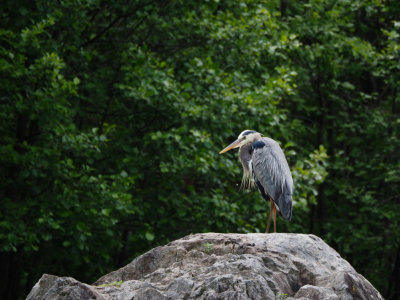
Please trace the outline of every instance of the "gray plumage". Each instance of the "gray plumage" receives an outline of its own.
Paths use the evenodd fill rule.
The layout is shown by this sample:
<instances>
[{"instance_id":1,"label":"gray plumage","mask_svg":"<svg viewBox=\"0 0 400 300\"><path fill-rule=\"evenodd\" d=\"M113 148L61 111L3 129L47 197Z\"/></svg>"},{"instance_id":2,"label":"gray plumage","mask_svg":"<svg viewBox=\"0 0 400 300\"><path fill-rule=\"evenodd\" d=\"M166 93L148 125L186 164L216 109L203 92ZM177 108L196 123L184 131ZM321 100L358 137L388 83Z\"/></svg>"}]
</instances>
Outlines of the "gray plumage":
<instances>
[{"instance_id":1,"label":"gray plumage","mask_svg":"<svg viewBox=\"0 0 400 300\"><path fill-rule=\"evenodd\" d=\"M283 217L288 220L291 220L292 212L293 179L286 159L284 154L277 142L272 139L264 137L252 144L253 153L251 158L251 162L254 180L259 182L266 194L270 196L275 203ZM260 147L254 147L254 143L264 142L264 146Z\"/></svg>"},{"instance_id":2,"label":"gray plumage","mask_svg":"<svg viewBox=\"0 0 400 300\"><path fill-rule=\"evenodd\" d=\"M243 171L242 188L250 188L256 185L260 191L263 198L271 203L270 213L268 218L267 233L269 230L271 216L274 215L274 232L276 232L276 208L285 219L291 220L292 214L292 207L293 183L292 176L284 154L278 143L271 138L263 137L260 133L250 130L244 130L235 141L220 151L220 155L234 148L239 148L239 158L243 167Z\"/></svg>"},{"instance_id":3,"label":"gray plumage","mask_svg":"<svg viewBox=\"0 0 400 300\"><path fill-rule=\"evenodd\" d=\"M239 158L242 164L243 168L243 175L241 187L243 189L250 189L254 187L255 183L253 179L251 160L252 160L253 150L251 142L250 144L242 145L239 149Z\"/></svg>"}]
</instances>

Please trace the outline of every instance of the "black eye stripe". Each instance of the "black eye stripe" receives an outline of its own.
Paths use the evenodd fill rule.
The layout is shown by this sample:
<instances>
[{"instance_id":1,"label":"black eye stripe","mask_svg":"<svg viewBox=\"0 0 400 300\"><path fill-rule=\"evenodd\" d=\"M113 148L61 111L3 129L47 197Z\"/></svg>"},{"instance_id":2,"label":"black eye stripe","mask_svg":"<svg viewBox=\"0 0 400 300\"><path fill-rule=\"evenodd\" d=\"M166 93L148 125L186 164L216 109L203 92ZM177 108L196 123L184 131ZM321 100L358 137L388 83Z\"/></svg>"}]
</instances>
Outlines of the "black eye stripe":
<instances>
[{"instance_id":1,"label":"black eye stripe","mask_svg":"<svg viewBox=\"0 0 400 300\"><path fill-rule=\"evenodd\" d=\"M244 136L248 135L252 133L256 133L254 132L256 131L248 130L244 132L243 135Z\"/></svg>"}]
</instances>

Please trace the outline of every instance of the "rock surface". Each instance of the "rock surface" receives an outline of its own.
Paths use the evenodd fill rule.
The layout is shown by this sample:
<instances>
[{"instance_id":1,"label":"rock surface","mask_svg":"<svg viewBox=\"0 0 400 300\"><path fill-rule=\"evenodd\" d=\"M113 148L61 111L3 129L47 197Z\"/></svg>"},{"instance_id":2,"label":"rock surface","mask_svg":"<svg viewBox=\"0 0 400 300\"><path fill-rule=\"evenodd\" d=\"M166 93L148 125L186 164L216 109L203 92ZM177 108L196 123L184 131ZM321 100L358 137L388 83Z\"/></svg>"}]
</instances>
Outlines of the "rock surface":
<instances>
[{"instance_id":1,"label":"rock surface","mask_svg":"<svg viewBox=\"0 0 400 300\"><path fill-rule=\"evenodd\" d=\"M27 298L28 300L45 299L119 299L256 299L329 299L383 299L374 287L334 250L316 236L299 234L229 234L207 233L187 236L161 247L157 247L138 257L124 267L102 277L92 285L83 284L70 277L58 277L45 274L33 288Z\"/></svg>"}]
</instances>

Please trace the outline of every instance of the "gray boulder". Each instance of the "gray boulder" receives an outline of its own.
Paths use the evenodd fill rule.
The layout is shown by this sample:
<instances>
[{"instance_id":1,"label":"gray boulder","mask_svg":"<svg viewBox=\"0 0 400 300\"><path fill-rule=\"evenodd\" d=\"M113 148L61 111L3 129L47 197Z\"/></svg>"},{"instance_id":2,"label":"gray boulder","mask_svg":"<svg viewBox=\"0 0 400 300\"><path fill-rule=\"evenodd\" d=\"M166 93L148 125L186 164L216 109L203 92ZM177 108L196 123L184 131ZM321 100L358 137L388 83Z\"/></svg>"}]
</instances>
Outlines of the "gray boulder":
<instances>
[{"instance_id":1,"label":"gray boulder","mask_svg":"<svg viewBox=\"0 0 400 300\"><path fill-rule=\"evenodd\" d=\"M125 267L101 277L92 285L83 284L69 277L58 277L45 274L33 288L27 298L29 300L44 299L119 299L253 299L371 299L383 299L375 288L333 249L316 236L300 234L229 234L208 233L190 235L161 247L157 247L138 257Z\"/></svg>"}]
</instances>

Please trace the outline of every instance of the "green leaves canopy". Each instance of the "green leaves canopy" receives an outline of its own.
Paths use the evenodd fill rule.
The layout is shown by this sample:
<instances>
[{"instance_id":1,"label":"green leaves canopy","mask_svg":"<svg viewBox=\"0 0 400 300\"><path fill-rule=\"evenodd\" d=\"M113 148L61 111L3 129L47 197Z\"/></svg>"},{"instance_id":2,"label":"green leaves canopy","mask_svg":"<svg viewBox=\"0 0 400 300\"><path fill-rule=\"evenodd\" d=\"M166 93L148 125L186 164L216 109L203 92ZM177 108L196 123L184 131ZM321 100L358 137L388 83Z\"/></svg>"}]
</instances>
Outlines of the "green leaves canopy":
<instances>
[{"instance_id":1,"label":"green leaves canopy","mask_svg":"<svg viewBox=\"0 0 400 300\"><path fill-rule=\"evenodd\" d=\"M71 0L62 2L44 1L7 2L3 5L0 35L1 109L0 113L2 210L0 214L0 249L5 268L13 271L4 275L0 292L5 298L16 299L19 288L8 283L19 282L28 290L43 272L74 276L87 282L127 262L147 249L193 232L263 232L266 222L267 206L258 193L238 191L242 170L234 152L219 157L218 152L244 129L255 129L279 141L284 149L295 180L295 209L292 223L278 221L278 231L316 233L337 249L388 298L399 296L399 286L392 283L399 273L399 158L397 147L399 140L399 45L399 8L395 1L206 1L202 3L183 1L151 1L113 2Z\"/></svg>"}]
</instances>

